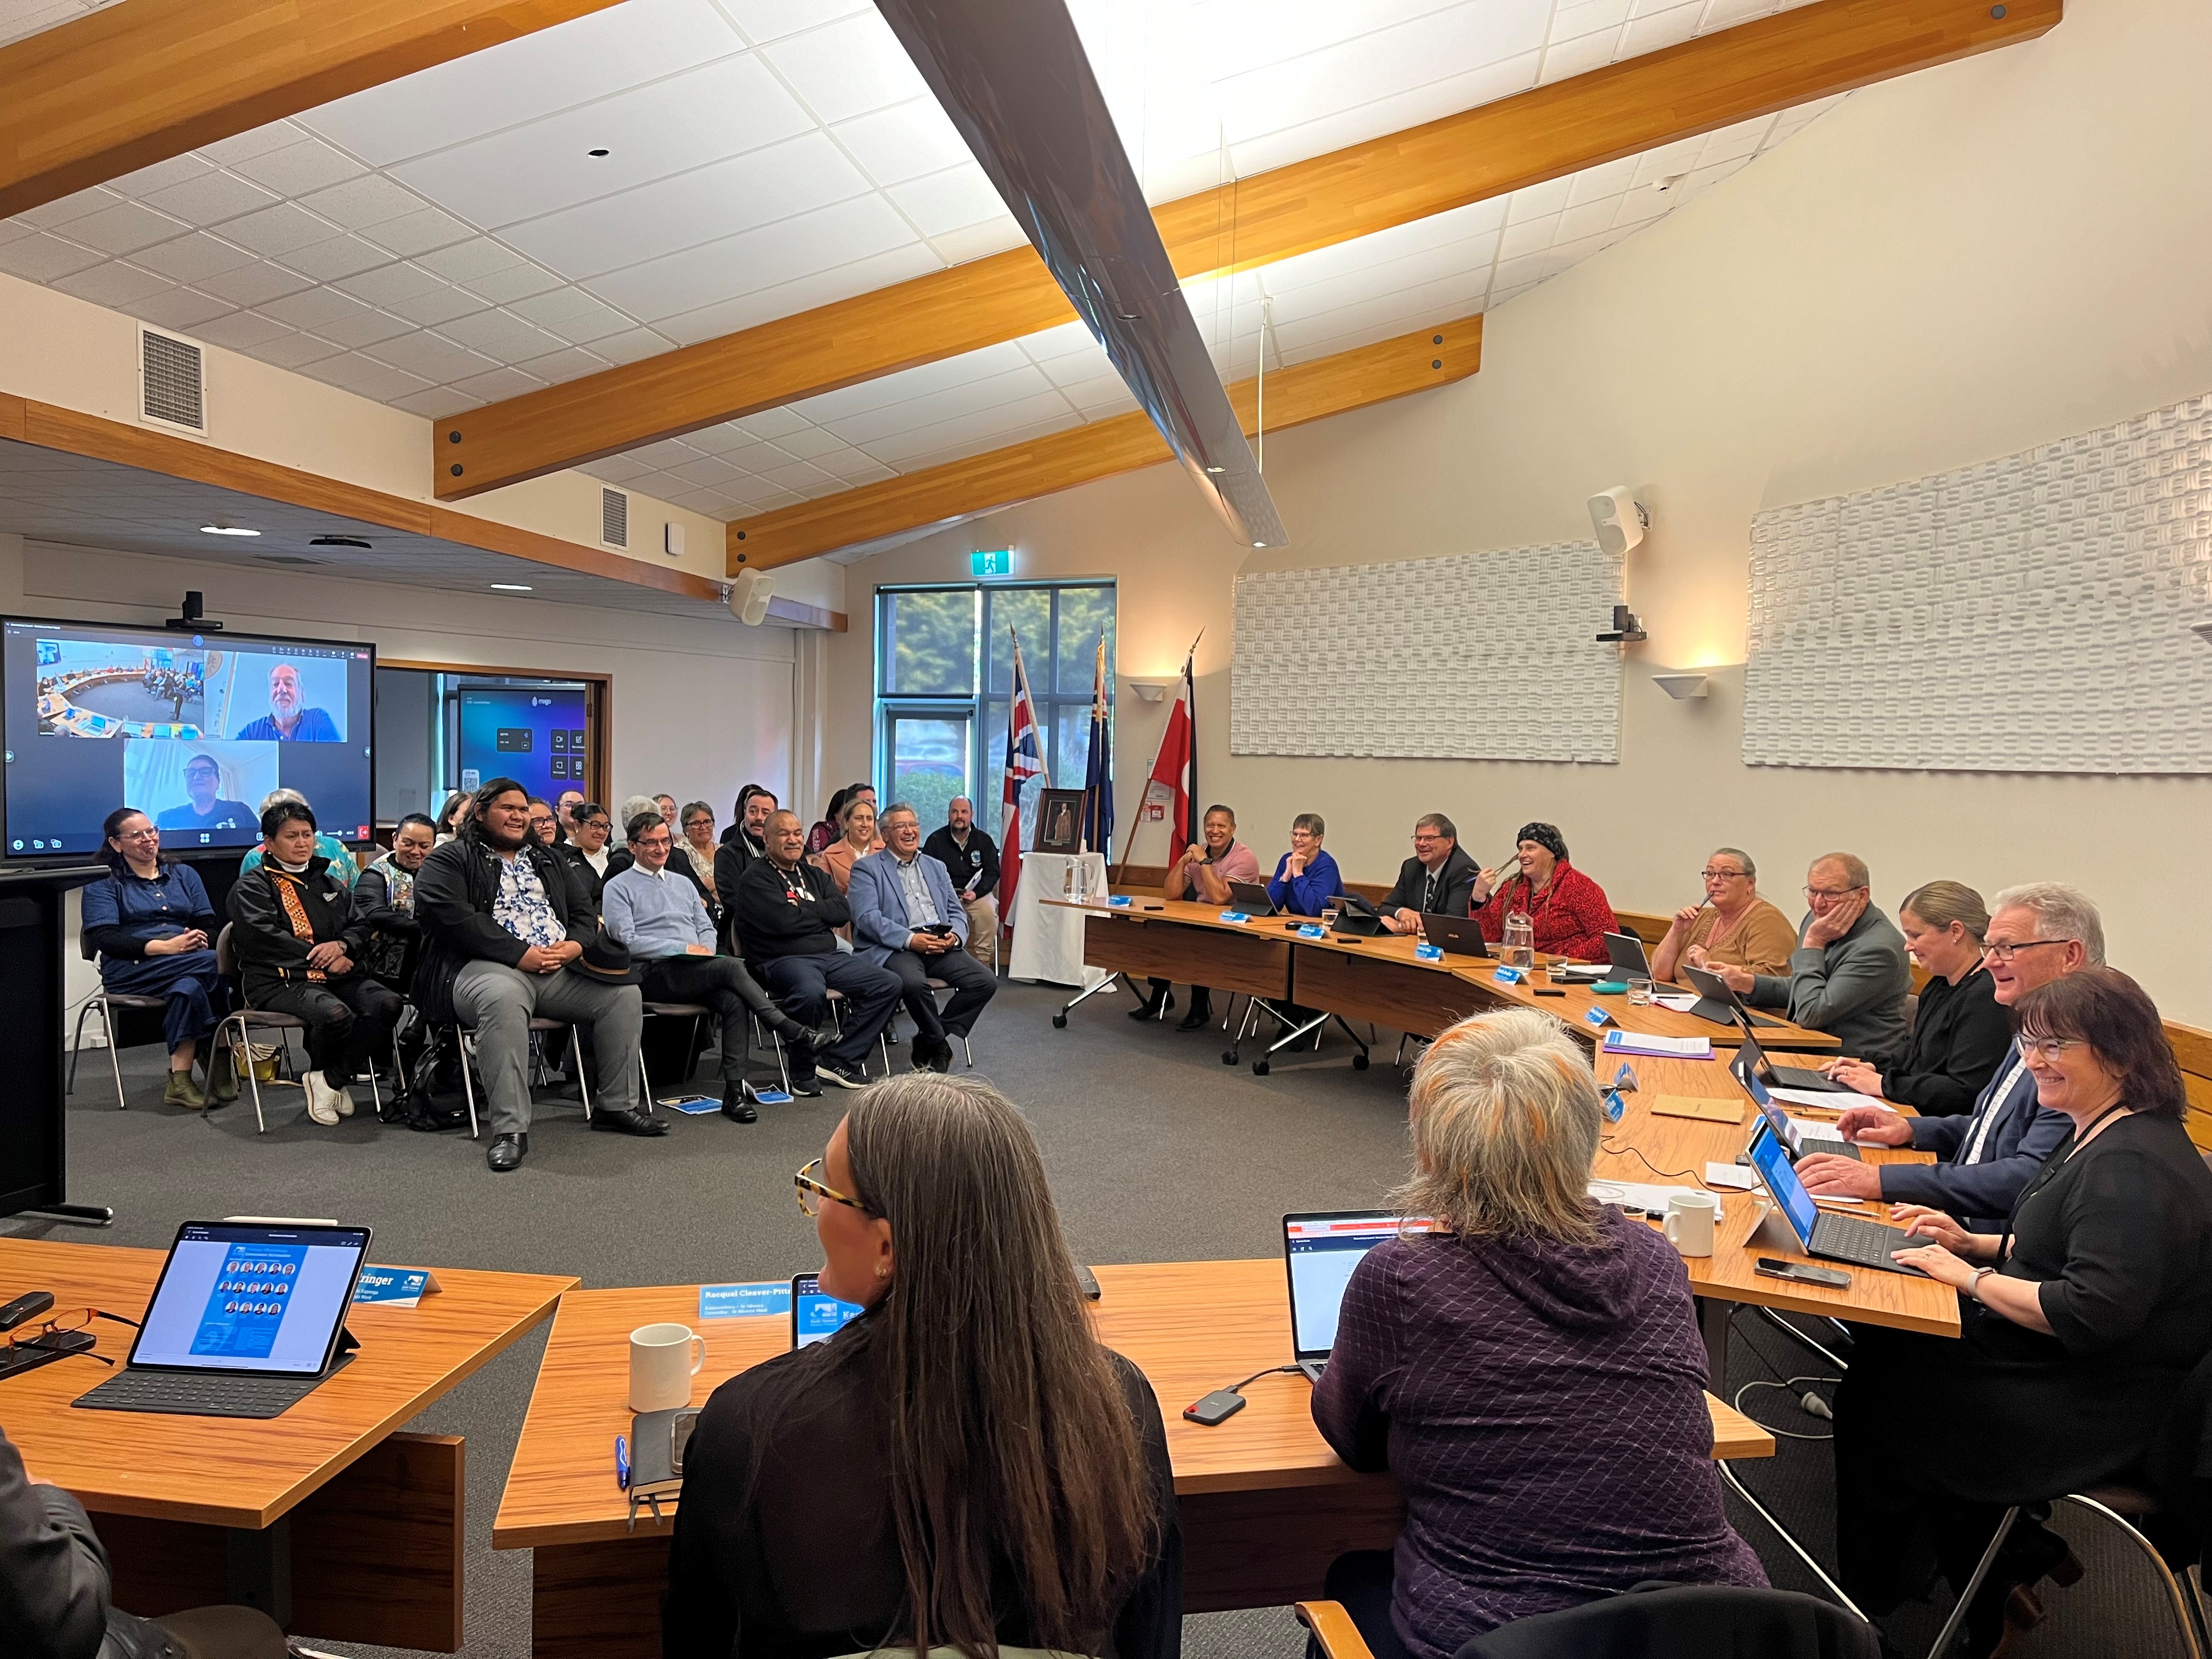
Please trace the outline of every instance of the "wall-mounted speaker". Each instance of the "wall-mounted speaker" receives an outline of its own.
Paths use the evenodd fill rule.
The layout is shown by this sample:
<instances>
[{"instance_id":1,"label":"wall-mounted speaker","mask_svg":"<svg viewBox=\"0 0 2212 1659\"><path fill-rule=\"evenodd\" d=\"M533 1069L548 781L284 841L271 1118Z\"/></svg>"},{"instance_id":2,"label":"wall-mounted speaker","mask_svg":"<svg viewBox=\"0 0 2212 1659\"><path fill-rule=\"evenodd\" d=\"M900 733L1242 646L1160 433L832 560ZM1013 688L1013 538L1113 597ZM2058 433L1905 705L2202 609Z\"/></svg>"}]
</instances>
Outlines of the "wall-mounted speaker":
<instances>
[{"instance_id":1,"label":"wall-mounted speaker","mask_svg":"<svg viewBox=\"0 0 2212 1659\"><path fill-rule=\"evenodd\" d=\"M1639 544L1650 525L1649 514L1634 500L1628 486L1616 486L1589 499L1588 508L1601 550L1609 556L1623 556Z\"/></svg>"},{"instance_id":2,"label":"wall-mounted speaker","mask_svg":"<svg viewBox=\"0 0 2212 1659\"><path fill-rule=\"evenodd\" d=\"M746 626L757 626L765 619L775 585L775 578L765 571L749 569L742 572L728 586L726 603L732 615Z\"/></svg>"}]
</instances>

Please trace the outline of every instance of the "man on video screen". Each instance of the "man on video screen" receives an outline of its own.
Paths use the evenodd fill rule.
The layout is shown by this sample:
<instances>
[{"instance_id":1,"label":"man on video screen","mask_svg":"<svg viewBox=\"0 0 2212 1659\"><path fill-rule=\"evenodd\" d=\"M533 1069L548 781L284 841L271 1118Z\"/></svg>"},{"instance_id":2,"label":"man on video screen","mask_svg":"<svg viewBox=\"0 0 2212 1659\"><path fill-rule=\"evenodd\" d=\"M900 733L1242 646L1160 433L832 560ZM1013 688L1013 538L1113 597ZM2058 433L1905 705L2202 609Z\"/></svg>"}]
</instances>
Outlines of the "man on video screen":
<instances>
[{"instance_id":1,"label":"man on video screen","mask_svg":"<svg viewBox=\"0 0 2212 1659\"><path fill-rule=\"evenodd\" d=\"M165 830L208 830L257 827L258 816L245 802L219 799L221 778L220 767L214 757L204 752L193 755L182 771L189 804L161 809L155 817L156 828Z\"/></svg>"},{"instance_id":2,"label":"man on video screen","mask_svg":"<svg viewBox=\"0 0 2212 1659\"><path fill-rule=\"evenodd\" d=\"M279 660L270 670L269 702L270 713L250 723L235 735L241 741L289 741L331 743L343 741L340 732L327 713L319 708L301 708L298 671L293 664Z\"/></svg>"}]
</instances>

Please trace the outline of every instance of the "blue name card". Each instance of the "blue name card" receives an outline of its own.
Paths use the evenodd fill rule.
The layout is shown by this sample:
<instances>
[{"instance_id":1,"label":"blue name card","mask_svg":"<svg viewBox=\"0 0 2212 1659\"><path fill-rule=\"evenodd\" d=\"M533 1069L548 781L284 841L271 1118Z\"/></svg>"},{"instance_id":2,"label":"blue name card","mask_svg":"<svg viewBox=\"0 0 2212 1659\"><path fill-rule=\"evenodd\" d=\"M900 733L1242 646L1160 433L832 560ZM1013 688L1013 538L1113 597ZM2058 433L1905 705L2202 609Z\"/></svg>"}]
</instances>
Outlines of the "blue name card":
<instances>
[{"instance_id":1,"label":"blue name card","mask_svg":"<svg viewBox=\"0 0 2212 1659\"><path fill-rule=\"evenodd\" d=\"M429 1270L375 1266L364 1266L352 1299L355 1304L379 1304L410 1307L418 1304L422 1296L439 1289Z\"/></svg>"},{"instance_id":2,"label":"blue name card","mask_svg":"<svg viewBox=\"0 0 2212 1659\"><path fill-rule=\"evenodd\" d=\"M1298 937L1308 939L1325 939L1328 935L1327 930L1318 923L1307 923L1299 927L1297 931Z\"/></svg>"},{"instance_id":3,"label":"blue name card","mask_svg":"<svg viewBox=\"0 0 2212 1659\"><path fill-rule=\"evenodd\" d=\"M1218 918L1222 922L1241 925L1249 923L1251 919L1249 914L1230 908L1220 913Z\"/></svg>"},{"instance_id":4,"label":"blue name card","mask_svg":"<svg viewBox=\"0 0 2212 1659\"><path fill-rule=\"evenodd\" d=\"M1416 945L1415 953L1418 959L1432 962L1443 960L1443 952L1440 947L1426 944L1420 944Z\"/></svg>"},{"instance_id":5,"label":"blue name card","mask_svg":"<svg viewBox=\"0 0 2212 1659\"><path fill-rule=\"evenodd\" d=\"M1521 983L1527 976L1526 970L1519 968L1501 966L1493 973L1493 979L1498 982L1511 985Z\"/></svg>"},{"instance_id":6,"label":"blue name card","mask_svg":"<svg viewBox=\"0 0 2212 1659\"><path fill-rule=\"evenodd\" d=\"M1118 895L1108 897L1107 903L1109 908L1129 908L1133 902L1132 896Z\"/></svg>"},{"instance_id":7,"label":"blue name card","mask_svg":"<svg viewBox=\"0 0 2212 1659\"><path fill-rule=\"evenodd\" d=\"M1603 1008L1594 1006L1587 1009L1583 1017L1586 1022L1595 1027L1601 1027L1614 1023L1613 1016Z\"/></svg>"},{"instance_id":8,"label":"blue name card","mask_svg":"<svg viewBox=\"0 0 2212 1659\"><path fill-rule=\"evenodd\" d=\"M792 1307L791 1289L788 1280L705 1285L700 1287L698 1316L701 1320L788 1315Z\"/></svg>"}]
</instances>

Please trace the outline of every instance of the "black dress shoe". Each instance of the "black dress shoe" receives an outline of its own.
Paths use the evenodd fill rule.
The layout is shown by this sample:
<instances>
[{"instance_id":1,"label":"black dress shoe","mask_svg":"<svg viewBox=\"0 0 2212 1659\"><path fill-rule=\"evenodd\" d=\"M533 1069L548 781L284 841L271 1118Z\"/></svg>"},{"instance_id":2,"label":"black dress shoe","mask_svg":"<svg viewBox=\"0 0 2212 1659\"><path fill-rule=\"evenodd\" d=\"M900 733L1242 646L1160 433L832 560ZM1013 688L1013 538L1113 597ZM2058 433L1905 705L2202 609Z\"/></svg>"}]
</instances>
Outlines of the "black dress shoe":
<instances>
[{"instance_id":1,"label":"black dress shoe","mask_svg":"<svg viewBox=\"0 0 2212 1659\"><path fill-rule=\"evenodd\" d=\"M1176 1030L1187 1032L1203 1029L1212 1024L1212 1017L1209 1005L1196 1005L1191 1008L1183 1019L1177 1023Z\"/></svg>"},{"instance_id":2,"label":"black dress shoe","mask_svg":"<svg viewBox=\"0 0 2212 1659\"><path fill-rule=\"evenodd\" d=\"M752 1123L757 1120L757 1111L748 1099L743 1085L738 1084L726 1086L724 1091L720 1109L722 1115L734 1121L741 1123Z\"/></svg>"},{"instance_id":3,"label":"black dress shoe","mask_svg":"<svg viewBox=\"0 0 2212 1659\"><path fill-rule=\"evenodd\" d=\"M643 1137L660 1136L668 1133L668 1123L634 1109L595 1108L590 1121L592 1129Z\"/></svg>"},{"instance_id":4,"label":"black dress shoe","mask_svg":"<svg viewBox=\"0 0 2212 1659\"><path fill-rule=\"evenodd\" d=\"M1153 994L1141 1008L1129 1011L1128 1017L1138 1021L1160 1018L1167 1012L1173 1011L1175 1000L1171 992L1164 991Z\"/></svg>"},{"instance_id":5,"label":"black dress shoe","mask_svg":"<svg viewBox=\"0 0 2212 1659\"><path fill-rule=\"evenodd\" d=\"M494 1172L510 1172L518 1167L529 1149L527 1133L502 1133L495 1137L486 1152L487 1165Z\"/></svg>"},{"instance_id":6,"label":"black dress shoe","mask_svg":"<svg viewBox=\"0 0 2212 1659\"><path fill-rule=\"evenodd\" d=\"M819 1098L823 1093L823 1088L817 1076L811 1072L804 1075L793 1074L789 1080L788 1091L793 1097Z\"/></svg>"},{"instance_id":7,"label":"black dress shoe","mask_svg":"<svg viewBox=\"0 0 2212 1659\"><path fill-rule=\"evenodd\" d=\"M952 1066L954 1057L953 1045L949 1036L939 1036L935 1040L926 1062L928 1069L938 1073L949 1073Z\"/></svg>"}]
</instances>

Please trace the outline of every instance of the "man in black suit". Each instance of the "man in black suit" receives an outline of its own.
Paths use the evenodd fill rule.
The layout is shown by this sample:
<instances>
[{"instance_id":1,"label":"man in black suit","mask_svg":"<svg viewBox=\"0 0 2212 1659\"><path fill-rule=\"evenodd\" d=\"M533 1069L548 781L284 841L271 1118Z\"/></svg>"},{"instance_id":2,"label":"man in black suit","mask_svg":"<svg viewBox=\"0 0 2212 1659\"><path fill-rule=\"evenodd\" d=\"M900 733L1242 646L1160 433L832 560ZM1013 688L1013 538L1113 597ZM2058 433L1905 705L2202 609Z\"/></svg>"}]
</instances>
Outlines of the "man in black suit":
<instances>
[{"instance_id":1,"label":"man in black suit","mask_svg":"<svg viewBox=\"0 0 2212 1659\"><path fill-rule=\"evenodd\" d=\"M1417 820L1413 836L1415 854L1402 864L1396 883L1378 907L1383 927L1395 934L1413 932L1421 914L1443 914L1459 917L1468 915L1473 887L1480 872L1476 863L1457 846L1455 826L1442 813L1429 813Z\"/></svg>"},{"instance_id":2,"label":"man in black suit","mask_svg":"<svg viewBox=\"0 0 2212 1659\"><path fill-rule=\"evenodd\" d=\"M995 895L1000 878L1000 853L992 836L975 825L972 804L966 797L955 797L948 805L948 822L933 833L921 848L946 867L969 923L968 952L986 965L995 965L999 920Z\"/></svg>"}]
</instances>

